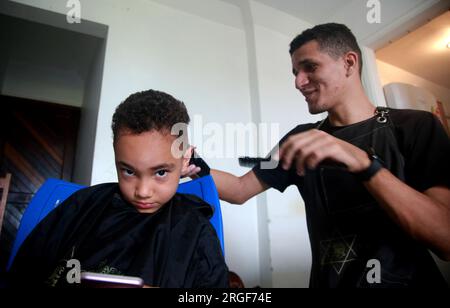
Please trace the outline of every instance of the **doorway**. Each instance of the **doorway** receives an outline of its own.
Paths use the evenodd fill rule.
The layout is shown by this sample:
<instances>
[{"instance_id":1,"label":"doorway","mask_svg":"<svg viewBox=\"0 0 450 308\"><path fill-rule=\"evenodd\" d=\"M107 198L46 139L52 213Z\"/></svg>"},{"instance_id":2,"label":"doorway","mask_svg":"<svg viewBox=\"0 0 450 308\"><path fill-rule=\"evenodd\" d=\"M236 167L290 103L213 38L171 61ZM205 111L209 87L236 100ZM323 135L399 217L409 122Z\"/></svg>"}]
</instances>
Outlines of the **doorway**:
<instances>
[{"instance_id":1,"label":"doorway","mask_svg":"<svg viewBox=\"0 0 450 308\"><path fill-rule=\"evenodd\" d=\"M0 174L12 173L12 176L8 196L6 211L4 218L0 241L1 259L1 264L4 268L5 258L9 255L22 214L33 196L47 178L56 178L71 181L72 179L81 108L1 95L0 100L1 111L0 122Z\"/></svg>"},{"instance_id":2,"label":"doorway","mask_svg":"<svg viewBox=\"0 0 450 308\"><path fill-rule=\"evenodd\" d=\"M82 19L82 26L68 24L64 15L13 2L5 2L0 8L0 79L0 171L13 173L0 240L0 274L3 272L23 213L34 194L47 178L57 178L86 185L90 185L97 121L97 116L102 83L107 33L108 26Z\"/></svg>"}]
</instances>

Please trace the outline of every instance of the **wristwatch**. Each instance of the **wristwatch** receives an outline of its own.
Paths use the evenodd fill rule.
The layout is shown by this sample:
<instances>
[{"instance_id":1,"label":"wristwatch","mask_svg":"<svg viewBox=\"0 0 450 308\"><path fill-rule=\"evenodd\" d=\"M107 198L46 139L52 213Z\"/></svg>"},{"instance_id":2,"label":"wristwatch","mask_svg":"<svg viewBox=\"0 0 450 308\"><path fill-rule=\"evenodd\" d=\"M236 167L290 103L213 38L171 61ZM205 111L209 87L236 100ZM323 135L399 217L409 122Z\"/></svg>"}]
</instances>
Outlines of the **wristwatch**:
<instances>
[{"instance_id":1,"label":"wristwatch","mask_svg":"<svg viewBox=\"0 0 450 308\"><path fill-rule=\"evenodd\" d=\"M355 174L355 175L360 181L365 182L370 180L378 171L384 167L384 163L383 162L376 154L373 148L369 148L366 152L371 162L371 163L368 168Z\"/></svg>"}]
</instances>

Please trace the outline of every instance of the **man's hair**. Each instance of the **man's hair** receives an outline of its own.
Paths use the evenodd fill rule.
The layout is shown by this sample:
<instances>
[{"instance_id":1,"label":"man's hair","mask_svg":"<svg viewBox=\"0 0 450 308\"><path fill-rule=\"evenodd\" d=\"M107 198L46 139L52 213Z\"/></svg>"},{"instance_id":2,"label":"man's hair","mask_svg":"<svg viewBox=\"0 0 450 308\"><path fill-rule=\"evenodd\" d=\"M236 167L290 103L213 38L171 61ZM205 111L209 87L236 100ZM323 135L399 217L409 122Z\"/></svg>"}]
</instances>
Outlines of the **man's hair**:
<instances>
[{"instance_id":1,"label":"man's hair","mask_svg":"<svg viewBox=\"0 0 450 308\"><path fill-rule=\"evenodd\" d=\"M134 134L138 134L153 130L166 132L170 133L172 128L176 124L181 123L188 124L190 120L187 110L183 102L176 99L170 95L163 92L151 90L138 92L131 95L117 107L112 119L112 127L114 144L116 142L121 132L125 130Z\"/></svg>"},{"instance_id":2,"label":"man's hair","mask_svg":"<svg viewBox=\"0 0 450 308\"><path fill-rule=\"evenodd\" d=\"M359 60L359 73L361 76L363 63L362 60L362 54L355 37L349 28L343 24L331 23L318 25L304 31L296 37L294 39L290 44L290 49L289 51L291 56L300 47L309 42L314 40L318 42L319 48L322 51L326 53L335 59L350 51L356 52Z\"/></svg>"}]
</instances>

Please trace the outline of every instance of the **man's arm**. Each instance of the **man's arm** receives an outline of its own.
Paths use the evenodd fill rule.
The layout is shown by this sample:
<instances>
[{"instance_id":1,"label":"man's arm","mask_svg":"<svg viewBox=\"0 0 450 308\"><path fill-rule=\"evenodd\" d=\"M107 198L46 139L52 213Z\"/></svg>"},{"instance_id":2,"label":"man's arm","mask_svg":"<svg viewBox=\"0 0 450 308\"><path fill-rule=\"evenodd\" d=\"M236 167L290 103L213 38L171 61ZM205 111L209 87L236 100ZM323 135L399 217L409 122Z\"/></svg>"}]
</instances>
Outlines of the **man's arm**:
<instances>
[{"instance_id":1,"label":"man's arm","mask_svg":"<svg viewBox=\"0 0 450 308\"><path fill-rule=\"evenodd\" d=\"M365 186L372 195L392 218L409 234L415 239L424 242L443 260L450 261L450 189L442 186L438 186L430 188L421 193L412 188L401 181L386 169L382 169L368 181L364 183Z\"/></svg>"},{"instance_id":2,"label":"man's arm","mask_svg":"<svg viewBox=\"0 0 450 308\"><path fill-rule=\"evenodd\" d=\"M213 178L219 194L220 199L233 204L242 204L252 197L268 189L269 186L257 178L253 170L250 171L244 175L239 177L223 171L212 169L210 169L210 173ZM187 177L196 178L201 170L201 168L191 163L191 157L195 147L191 146L186 152L185 151L183 165L181 173L182 177Z\"/></svg>"},{"instance_id":3,"label":"man's arm","mask_svg":"<svg viewBox=\"0 0 450 308\"><path fill-rule=\"evenodd\" d=\"M364 184L368 190L394 220L415 239L422 241L440 257L445 260L450 260L450 190L446 187L437 186L429 188L422 193L402 182L389 171L383 168L374 176ZM303 175L306 167L314 170L322 160L328 159L344 164L349 172L357 173L367 169L371 162L366 152L351 144L323 132L314 129L306 132L291 136L280 149L279 155L283 168L287 170L293 165L299 174Z\"/></svg>"},{"instance_id":4,"label":"man's arm","mask_svg":"<svg viewBox=\"0 0 450 308\"><path fill-rule=\"evenodd\" d=\"M228 202L234 204L242 204L254 196L268 189L270 187L256 177L255 173L252 170L244 175L239 177L226 172L221 171L213 169L211 169L211 174L217 187L220 199Z\"/></svg>"}]
</instances>

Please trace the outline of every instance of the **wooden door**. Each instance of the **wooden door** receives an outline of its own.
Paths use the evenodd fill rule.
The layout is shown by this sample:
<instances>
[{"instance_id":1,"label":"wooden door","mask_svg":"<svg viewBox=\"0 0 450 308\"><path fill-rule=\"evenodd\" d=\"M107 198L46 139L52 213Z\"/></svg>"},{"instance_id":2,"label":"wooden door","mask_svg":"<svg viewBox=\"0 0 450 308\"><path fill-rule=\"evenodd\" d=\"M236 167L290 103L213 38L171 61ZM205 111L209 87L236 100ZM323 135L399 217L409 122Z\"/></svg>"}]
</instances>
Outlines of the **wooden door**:
<instances>
[{"instance_id":1,"label":"wooden door","mask_svg":"<svg viewBox=\"0 0 450 308\"><path fill-rule=\"evenodd\" d=\"M0 96L0 174L11 172L12 176L5 216L0 241L0 268L4 269L22 214L34 194L47 178L57 178L71 181L80 115L80 108L62 105L5 96Z\"/></svg>"}]
</instances>

